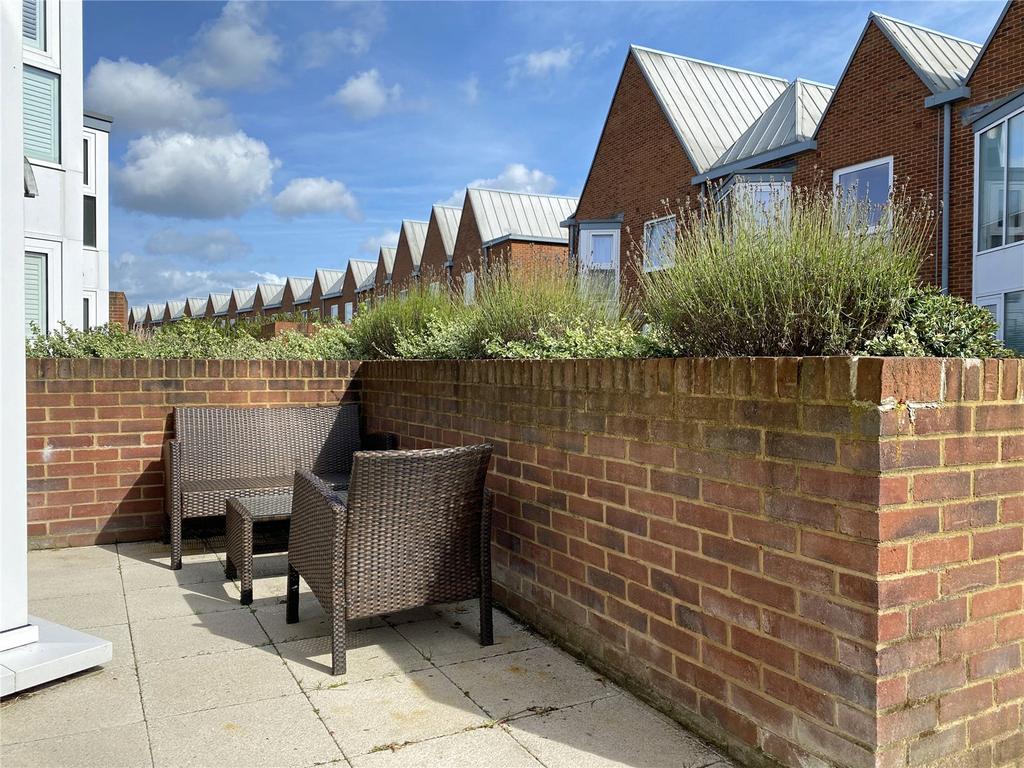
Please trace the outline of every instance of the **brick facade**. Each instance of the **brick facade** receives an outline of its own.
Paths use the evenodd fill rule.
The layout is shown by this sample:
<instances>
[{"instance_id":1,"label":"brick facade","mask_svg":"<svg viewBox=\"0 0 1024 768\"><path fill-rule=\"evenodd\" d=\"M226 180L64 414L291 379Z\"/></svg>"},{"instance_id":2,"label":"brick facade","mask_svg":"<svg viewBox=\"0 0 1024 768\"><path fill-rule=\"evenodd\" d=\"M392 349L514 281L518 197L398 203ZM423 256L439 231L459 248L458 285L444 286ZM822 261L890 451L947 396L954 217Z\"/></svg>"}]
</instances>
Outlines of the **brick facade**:
<instances>
[{"instance_id":1,"label":"brick facade","mask_svg":"<svg viewBox=\"0 0 1024 768\"><path fill-rule=\"evenodd\" d=\"M396 249L395 260L392 272L392 279L391 290L395 293L410 289L415 281L413 274L417 268L413 261L412 251L407 236L405 221L403 223Z\"/></svg>"},{"instance_id":2,"label":"brick facade","mask_svg":"<svg viewBox=\"0 0 1024 768\"><path fill-rule=\"evenodd\" d=\"M432 213L428 224L427 233L425 238L420 268L422 278L426 283L439 282L443 287L447 287L449 281L447 266L448 257L436 216Z\"/></svg>"},{"instance_id":3,"label":"brick facade","mask_svg":"<svg viewBox=\"0 0 1024 768\"><path fill-rule=\"evenodd\" d=\"M111 325L117 325L124 329L128 329L128 318L129 308L127 298L124 292L118 291L110 291L108 295L108 323Z\"/></svg>"},{"instance_id":4,"label":"brick facade","mask_svg":"<svg viewBox=\"0 0 1024 768\"><path fill-rule=\"evenodd\" d=\"M620 282L624 296L638 288L640 252L645 221L665 215L665 200L675 211L691 198L695 201L700 189L689 182L696 174L678 138L634 58L630 55L626 60L576 213L578 222L611 218L619 214L623 215L620 239Z\"/></svg>"},{"instance_id":5,"label":"brick facade","mask_svg":"<svg viewBox=\"0 0 1024 768\"><path fill-rule=\"evenodd\" d=\"M450 280L452 291L461 296L463 281L463 275L469 272L479 273L483 264L483 249L479 226L467 193L463 207L453 251Z\"/></svg>"},{"instance_id":6,"label":"brick facade","mask_svg":"<svg viewBox=\"0 0 1024 768\"><path fill-rule=\"evenodd\" d=\"M816 149L802 153L795 158L794 184L805 187L820 184L832 185L834 170L889 156L893 156L893 179L896 186L905 185L908 196L916 203L925 194L933 212L934 222L920 276L933 284L941 284L941 272L937 237L941 208L942 110L923 106L931 92L872 20L868 25L859 46L853 53L847 69L818 128Z\"/></svg>"},{"instance_id":7,"label":"brick facade","mask_svg":"<svg viewBox=\"0 0 1024 768\"><path fill-rule=\"evenodd\" d=\"M567 244L551 243L541 243L529 241L511 240L505 240L490 247L488 253L490 263L508 266L517 269L544 268L559 267L568 270L568 248Z\"/></svg>"}]
</instances>

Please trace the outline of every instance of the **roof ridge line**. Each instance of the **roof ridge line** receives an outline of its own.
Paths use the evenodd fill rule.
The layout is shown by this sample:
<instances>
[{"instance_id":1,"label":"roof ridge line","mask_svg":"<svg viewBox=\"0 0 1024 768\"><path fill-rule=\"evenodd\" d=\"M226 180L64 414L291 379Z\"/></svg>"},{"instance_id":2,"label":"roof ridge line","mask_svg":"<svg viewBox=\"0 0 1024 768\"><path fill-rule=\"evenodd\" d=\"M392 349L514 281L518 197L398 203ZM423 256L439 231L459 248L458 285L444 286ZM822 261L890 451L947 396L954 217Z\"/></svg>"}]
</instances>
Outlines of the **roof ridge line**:
<instances>
[{"instance_id":1,"label":"roof ridge line","mask_svg":"<svg viewBox=\"0 0 1024 768\"><path fill-rule=\"evenodd\" d=\"M477 191L494 192L507 194L526 195L574 200L579 200L578 196L558 195L547 193L526 192L511 190L506 190L488 187L476 186L472 187L467 187L467 191L472 190Z\"/></svg>"},{"instance_id":2,"label":"roof ridge line","mask_svg":"<svg viewBox=\"0 0 1024 768\"><path fill-rule=\"evenodd\" d=\"M912 22L875 11L870 11L869 16L878 18L915 28L922 31L937 35L973 46L981 48L982 44L960 37Z\"/></svg>"},{"instance_id":3,"label":"roof ridge line","mask_svg":"<svg viewBox=\"0 0 1024 768\"><path fill-rule=\"evenodd\" d=\"M630 50L641 50L661 55L667 56L721 69L778 81L787 83L792 82L785 78L777 76L729 65L722 64L682 54L673 53L662 50L635 44L630 44Z\"/></svg>"}]
</instances>

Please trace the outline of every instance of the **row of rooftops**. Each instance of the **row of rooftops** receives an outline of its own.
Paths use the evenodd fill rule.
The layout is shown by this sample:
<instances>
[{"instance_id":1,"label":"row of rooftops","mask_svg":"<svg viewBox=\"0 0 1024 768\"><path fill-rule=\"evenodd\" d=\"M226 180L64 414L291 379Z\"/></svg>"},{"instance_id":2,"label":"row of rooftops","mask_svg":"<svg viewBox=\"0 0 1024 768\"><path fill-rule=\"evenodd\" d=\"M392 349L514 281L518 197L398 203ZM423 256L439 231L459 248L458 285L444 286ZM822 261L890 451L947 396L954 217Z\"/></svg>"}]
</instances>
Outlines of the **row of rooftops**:
<instances>
[{"instance_id":1,"label":"row of rooftops","mask_svg":"<svg viewBox=\"0 0 1024 768\"><path fill-rule=\"evenodd\" d=\"M692 182L696 184L721 178L810 148L833 96L835 87L799 78L792 81L634 45L628 53L636 61L697 173ZM578 198L469 187L462 208L436 204L431 208L431 218L436 220L449 262L455 250L460 218L468 208L472 209L481 244L486 247L508 239L567 243L566 226L574 221ZM961 90L984 46L877 13L871 13L862 33L874 22L937 100ZM345 270L318 269L314 278L288 278L295 304L308 302L314 280L318 281L322 298L340 295L347 269L352 271L357 294L373 289L379 269L390 279L398 249L382 245L375 260L351 259ZM233 292L238 312L250 310L259 290L264 308L279 307L286 283L269 283ZM413 260L414 274L418 270L429 222L403 220L400 237L406 241ZM132 308L133 319L168 310L171 319L184 315L186 301ZM227 313L232 294L209 294L216 316ZM202 302L205 307L207 299L191 298L189 304Z\"/></svg>"}]
</instances>

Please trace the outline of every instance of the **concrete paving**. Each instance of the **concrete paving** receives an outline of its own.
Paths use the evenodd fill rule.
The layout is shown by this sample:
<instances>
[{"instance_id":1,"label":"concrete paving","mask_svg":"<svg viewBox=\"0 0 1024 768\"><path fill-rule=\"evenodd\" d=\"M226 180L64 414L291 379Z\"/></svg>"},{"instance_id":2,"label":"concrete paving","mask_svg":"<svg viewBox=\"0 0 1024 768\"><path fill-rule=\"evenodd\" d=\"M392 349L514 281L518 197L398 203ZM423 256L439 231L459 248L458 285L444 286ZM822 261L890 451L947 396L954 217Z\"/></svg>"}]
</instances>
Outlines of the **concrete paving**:
<instances>
[{"instance_id":1,"label":"concrete paving","mask_svg":"<svg viewBox=\"0 0 1024 768\"><path fill-rule=\"evenodd\" d=\"M223 552L201 540L189 542L182 571L169 571L169 549L157 542L29 553L30 611L113 641L114 657L109 665L5 699L0 705L0 763L4 766L83 766L122 767L351 765L357 768L528 768L611 768L617 766L664 768L730 768L735 763L500 611L495 612L495 645L484 649L477 642L478 611L475 603L439 606L354 622L349 630L348 674L330 676L329 626L316 600L302 584L299 625L285 624L283 558L280 554L257 557L254 605L239 606L237 583L223 577Z\"/></svg>"}]
</instances>

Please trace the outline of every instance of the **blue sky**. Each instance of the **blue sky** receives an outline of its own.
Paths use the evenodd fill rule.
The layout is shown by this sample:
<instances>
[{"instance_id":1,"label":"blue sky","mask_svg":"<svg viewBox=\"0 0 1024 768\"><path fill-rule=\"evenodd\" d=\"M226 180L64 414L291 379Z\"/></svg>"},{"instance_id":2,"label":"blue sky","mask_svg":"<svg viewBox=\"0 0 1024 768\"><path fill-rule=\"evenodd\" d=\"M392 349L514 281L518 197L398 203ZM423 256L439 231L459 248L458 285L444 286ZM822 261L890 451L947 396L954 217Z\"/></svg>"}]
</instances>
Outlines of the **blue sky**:
<instances>
[{"instance_id":1,"label":"blue sky","mask_svg":"<svg viewBox=\"0 0 1024 768\"><path fill-rule=\"evenodd\" d=\"M336 3L94 2L85 3L86 108L112 114L111 289L126 290L132 305L207 293L292 275L311 275L316 267L343 268L349 258L375 257L378 243L395 238L402 218L427 219L431 204L452 199L469 183L578 196L630 42L788 78L798 76L831 84L836 82L871 9L982 43L1000 11L1002 2L512 3Z\"/></svg>"}]
</instances>

